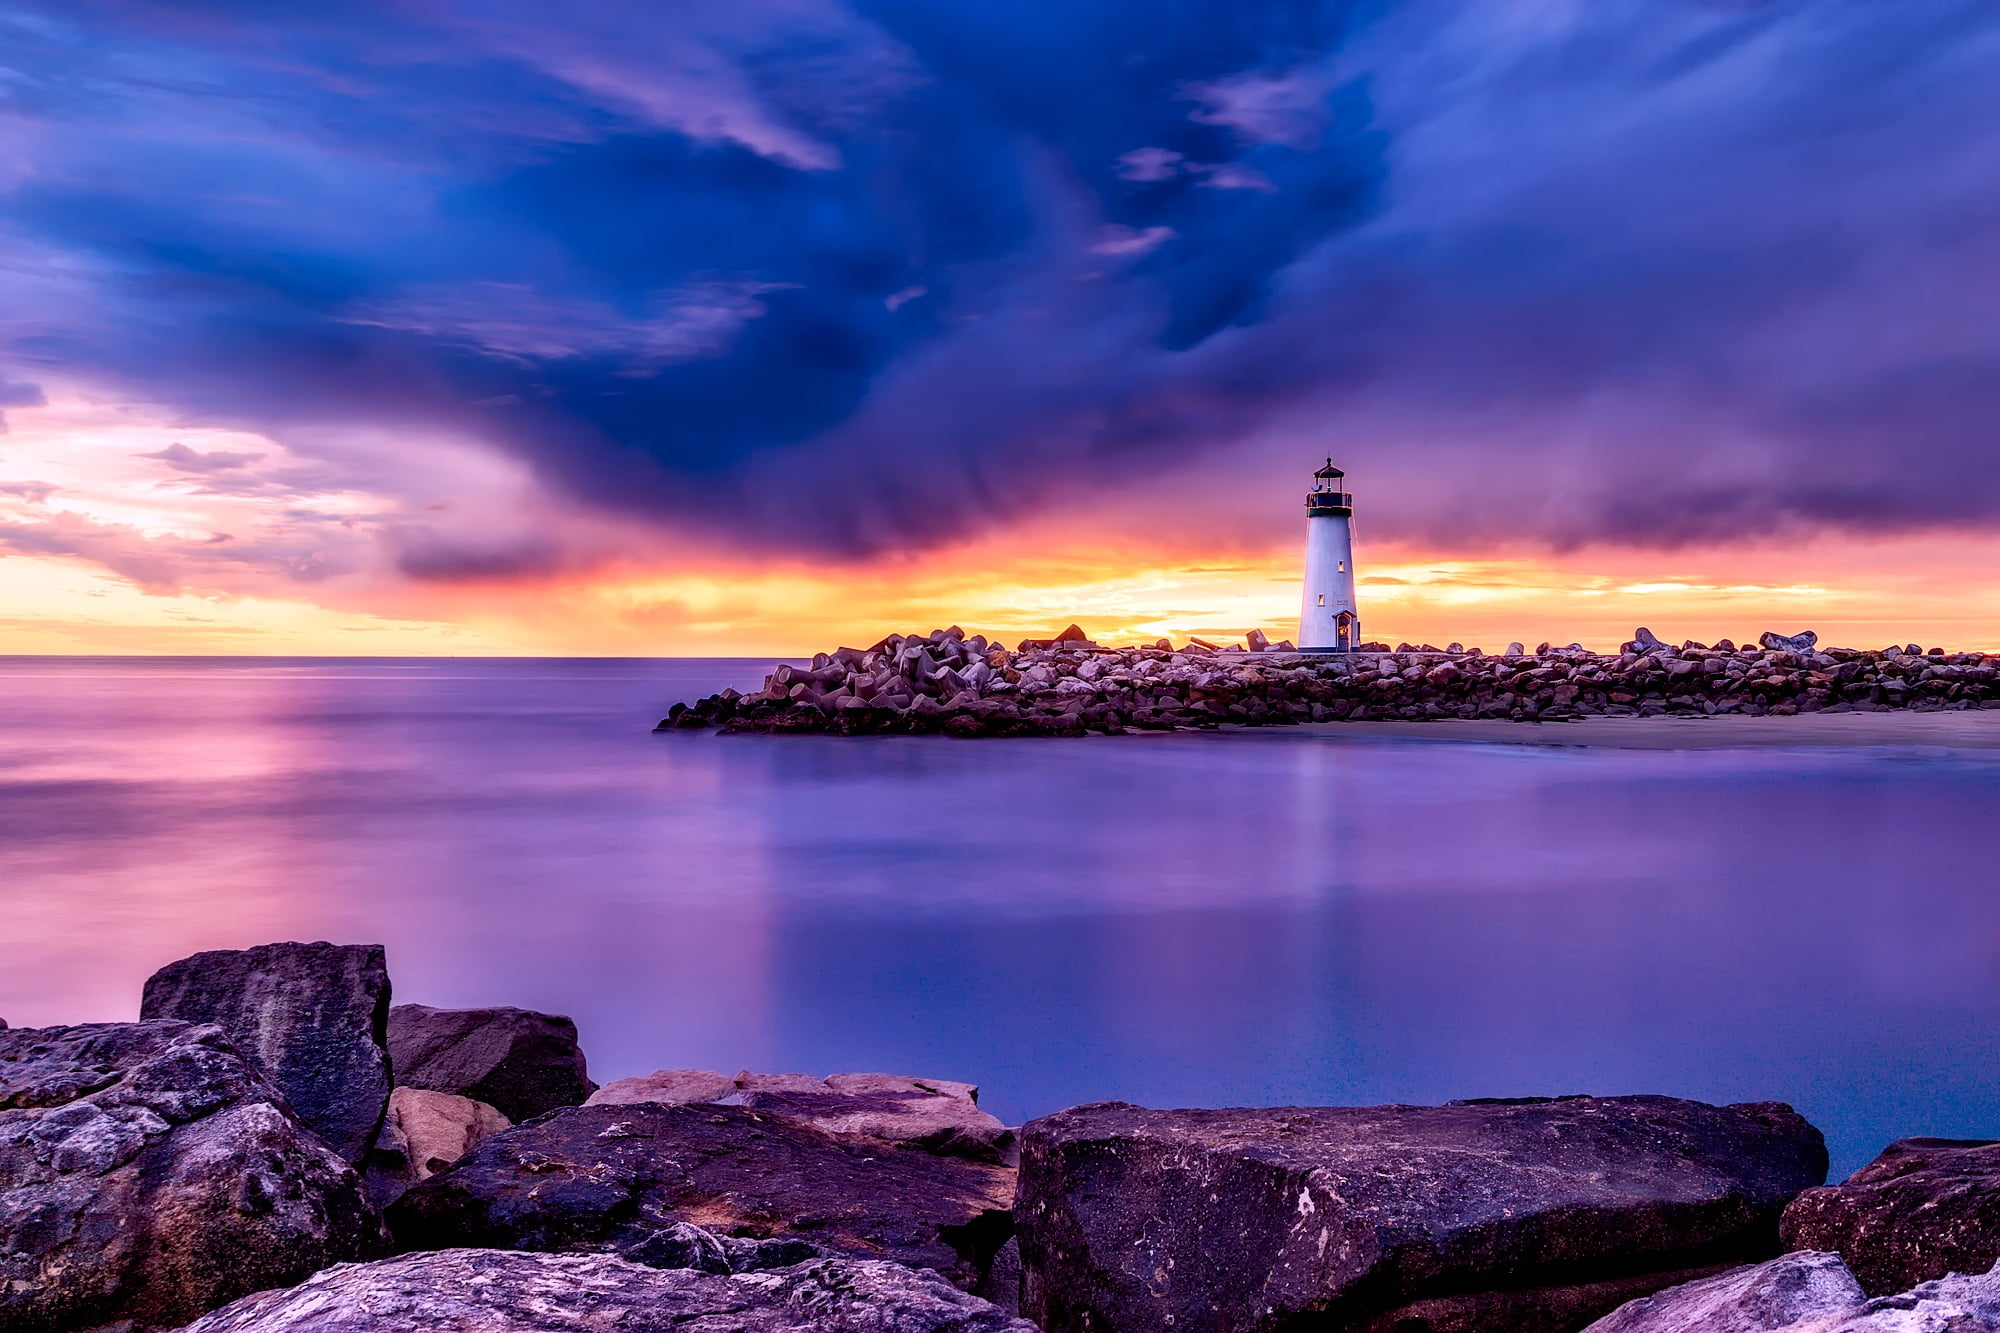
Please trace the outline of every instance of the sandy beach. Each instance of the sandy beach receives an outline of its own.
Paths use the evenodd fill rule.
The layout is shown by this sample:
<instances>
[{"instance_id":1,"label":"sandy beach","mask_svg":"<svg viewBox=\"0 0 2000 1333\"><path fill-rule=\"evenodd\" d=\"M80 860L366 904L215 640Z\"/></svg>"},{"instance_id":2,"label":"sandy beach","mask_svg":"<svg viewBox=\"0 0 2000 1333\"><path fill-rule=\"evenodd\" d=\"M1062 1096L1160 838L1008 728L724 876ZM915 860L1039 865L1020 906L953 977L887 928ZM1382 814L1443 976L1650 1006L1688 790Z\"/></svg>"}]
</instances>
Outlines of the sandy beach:
<instances>
[{"instance_id":1,"label":"sandy beach","mask_svg":"<svg viewBox=\"0 0 2000 1333\"><path fill-rule=\"evenodd\" d=\"M1804 747L1968 749L2000 749L2000 709L1972 711L1805 714L1792 716L1634 717L1590 717L1571 722L1532 723L1504 720L1376 721L1309 723L1298 729L1358 739L1407 739L1446 742L1671 750Z\"/></svg>"}]
</instances>

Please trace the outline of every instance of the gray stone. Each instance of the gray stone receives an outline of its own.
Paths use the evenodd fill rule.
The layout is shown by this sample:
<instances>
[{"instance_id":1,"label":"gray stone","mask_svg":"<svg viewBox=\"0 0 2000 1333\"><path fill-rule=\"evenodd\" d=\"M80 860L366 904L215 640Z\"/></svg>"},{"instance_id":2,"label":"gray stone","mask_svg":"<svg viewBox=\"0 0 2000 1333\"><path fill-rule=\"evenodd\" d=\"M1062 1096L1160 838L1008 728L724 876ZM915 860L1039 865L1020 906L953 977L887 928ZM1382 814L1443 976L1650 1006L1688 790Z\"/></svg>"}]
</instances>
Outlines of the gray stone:
<instances>
[{"instance_id":1,"label":"gray stone","mask_svg":"<svg viewBox=\"0 0 2000 1333\"><path fill-rule=\"evenodd\" d=\"M573 1021L567 1017L508 1007L441 1009L412 1004L396 1006L388 1016L388 1046L398 1084L470 1097L492 1106L517 1123L560 1107L580 1105L595 1091Z\"/></svg>"},{"instance_id":2,"label":"gray stone","mask_svg":"<svg viewBox=\"0 0 2000 1333\"><path fill-rule=\"evenodd\" d=\"M151 1021L0 1031L0 1327L11 1333L61 1333L127 1322L136 1329L170 1328L255 1290L294 1283L330 1263L384 1255L389 1240L352 1167L299 1122L282 1094L217 1026Z\"/></svg>"},{"instance_id":3,"label":"gray stone","mask_svg":"<svg viewBox=\"0 0 2000 1333\"><path fill-rule=\"evenodd\" d=\"M668 1269L694 1269L705 1272L726 1274L732 1271L729 1255L720 1238L707 1230L689 1223L678 1222L666 1227L630 1236L619 1252L621 1257L650 1267Z\"/></svg>"},{"instance_id":4,"label":"gray stone","mask_svg":"<svg viewBox=\"0 0 2000 1333\"><path fill-rule=\"evenodd\" d=\"M485 1138L509 1127L510 1121L493 1107L469 1098L427 1090L399 1087L392 1090L384 1125L369 1158L365 1177L370 1195L380 1207L386 1207L412 1185L455 1163Z\"/></svg>"},{"instance_id":5,"label":"gray stone","mask_svg":"<svg viewBox=\"0 0 2000 1333\"><path fill-rule=\"evenodd\" d=\"M1639 1295L1777 1253L1777 1218L1792 1196L1823 1179L1827 1160L1821 1135L1788 1107L1770 1102L1720 1108L1662 1096L1414 1106L1156 1111L1115 1103L1076 1108L1024 1126L1016 1215L1024 1271L1022 1313L1051 1333L1232 1333L1277 1329L1301 1320L1350 1329L1533 1330L1581 1326Z\"/></svg>"},{"instance_id":6,"label":"gray stone","mask_svg":"<svg viewBox=\"0 0 2000 1333\"><path fill-rule=\"evenodd\" d=\"M985 1278L974 1293L1010 1314L1018 1314L1020 1310L1022 1267L1018 1237L1011 1237L995 1255Z\"/></svg>"},{"instance_id":7,"label":"gray stone","mask_svg":"<svg viewBox=\"0 0 2000 1333\"><path fill-rule=\"evenodd\" d=\"M875 1073L837 1074L824 1079L808 1074L757 1074L745 1070L732 1078L712 1070L661 1070L649 1075L615 1081L592 1095L587 1105L723 1103L740 1104L812 1125L828 1133L869 1138L890 1145L996 1163L1011 1162L1015 1148L1015 1133L977 1106L978 1087L960 1082Z\"/></svg>"},{"instance_id":8,"label":"gray stone","mask_svg":"<svg viewBox=\"0 0 2000 1333\"><path fill-rule=\"evenodd\" d=\"M760 1239L719 1235L689 1223L677 1222L663 1229L632 1233L625 1238L618 1251L621 1257L657 1268L689 1268L718 1273L765 1271L829 1257L822 1249L794 1236Z\"/></svg>"},{"instance_id":9,"label":"gray stone","mask_svg":"<svg viewBox=\"0 0 2000 1333\"><path fill-rule=\"evenodd\" d=\"M250 1297L192 1324L185 1333L608 1333L897 1333L1035 1333L1032 1327L930 1274L889 1263L825 1260L773 1271L730 1276L689 1269L660 1270L610 1256L450 1250L330 1269L293 1288Z\"/></svg>"},{"instance_id":10,"label":"gray stone","mask_svg":"<svg viewBox=\"0 0 2000 1333\"><path fill-rule=\"evenodd\" d=\"M145 982L140 1017L220 1025L241 1051L252 1058L286 1096L302 1121L351 1163L362 1163L381 1126L391 1085L385 1032L391 992L382 946L286 942L246 949L202 952L166 965Z\"/></svg>"},{"instance_id":11,"label":"gray stone","mask_svg":"<svg viewBox=\"0 0 2000 1333\"><path fill-rule=\"evenodd\" d=\"M977 1088L969 1084L884 1074L833 1074L817 1087L779 1088L744 1087L743 1104L803 1121L831 1134L859 1136L936 1154L999 1163L1011 1160L1016 1136L996 1118L976 1107Z\"/></svg>"},{"instance_id":12,"label":"gray stone","mask_svg":"<svg viewBox=\"0 0 2000 1333\"><path fill-rule=\"evenodd\" d=\"M1764 1263L1666 1289L1627 1304L1589 1326L1585 1333L1771 1333L1814 1318L1842 1316L1855 1312L1868 1298L1837 1254L1801 1250Z\"/></svg>"},{"instance_id":13,"label":"gray stone","mask_svg":"<svg viewBox=\"0 0 2000 1333\"><path fill-rule=\"evenodd\" d=\"M1919 1285L1906 1292L1872 1298L1858 1310L1842 1319L1811 1322L1797 1326L1794 1333L2000 1333L2000 1274L1990 1271L1978 1274L1954 1274Z\"/></svg>"},{"instance_id":14,"label":"gray stone","mask_svg":"<svg viewBox=\"0 0 2000 1333\"><path fill-rule=\"evenodd\" d=\"M1985 1273L2000 1257L2000 1142L1914 1138L1897 1141L1840 1185L1804 1191L1786 1210L1780 1229L1789 1248L1837 1251L1870 1295L1898 1292L1951 1272Z\"/></svg>"},{"instance_id":15,"label":"gray stone","mask_svg":"<svg viewBox=\"0 0 2000 1333\"><path fill-rule=\"evenodd\" d=\"M1766 632L1760 635L1759 644L1766 650L1797 653L1808 653L1813 650L1818 640L1816 632L1808 630L1792 636L1781 635L1774 632Z\"/></svg>"},{"instance_id":16,"label":"gray stone","mask_svg":"<svg viewBox=\"0 0 2000 1333\"><path fill-rule=\"evenodd\" d=\"M675 1069L615 1080L592 1092L583 1104L588 1106L633 1104L648 1102L669 1105L719 1101L736 1096L738 1089L732 1077L715 1071Z\"/></svg>"},{"instance_id":17,"label":"gray stone","mask_svg":"<svg viewBox=\"0 0 2000 1333\"><path fill-rule=\"evenodd\" d=\"M566 1108L488 1138L459 1163L412 1187L388 1212L398 1243L413 1249L490 1246L530 1250L625 1250L644 1243L649 1234L683 1222L753 1241L793 1237L837 1254L883 1258L940 1271L967 1290L976 1287L1011 1230L1014 1172L1003 1166L892 1148L869 1140L830 1135L807 1124L740 1106L635 1104Z\"/></svg>"},{"instance_id":18,"label":"gray stone","mask_svg":"<svg viewBox=\"0 0 2000 1333\"><path fill-rule=\"evenodd\" d=\"M2000 1275L1990 1272L1973 1275L1955 1273L1897 1293L1867 1299L1834 1254L1799 1252L1768 1263L1675 1288L1630 1304L1590 1327L1585 1333L2000 1333Z\"/></svg>"}]
</instances>

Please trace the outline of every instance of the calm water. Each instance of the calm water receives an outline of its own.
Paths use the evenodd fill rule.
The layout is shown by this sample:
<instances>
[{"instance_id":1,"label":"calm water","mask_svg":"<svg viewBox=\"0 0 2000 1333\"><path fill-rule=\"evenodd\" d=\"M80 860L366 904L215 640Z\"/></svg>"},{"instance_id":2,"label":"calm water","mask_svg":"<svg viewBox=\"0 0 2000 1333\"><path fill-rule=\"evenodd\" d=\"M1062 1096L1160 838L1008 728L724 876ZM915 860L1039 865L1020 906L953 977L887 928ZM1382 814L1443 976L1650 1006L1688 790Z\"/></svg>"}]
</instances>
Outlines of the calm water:
<instances>
[{"instance_id":1,"label":"calm water","mask_svg":"<svg viewBox=\"0 0 2000 1333\"><path fill-rule=\"evenodd\" d=\"M672 700L760 679L762 662L0 659L0 1015L18 1026L134 1017L142 979L184 953L287 938L385 942L398 997L442 1005L512 1003L573 1014L600 1080L662 1067L906 1071L973 1080L1008 1121L1089 1099L1123 1098L1156 1105L1400 1101L1584 1091L1790 1100L1827 1131L1839 1173L1898 1135L2000 1136L2000 908L1993 870L2000 762L1880 750L1644 752L1373 741L1273 732L1046 742L655 736L647 730Z\"/></svg>"}]
</instances>

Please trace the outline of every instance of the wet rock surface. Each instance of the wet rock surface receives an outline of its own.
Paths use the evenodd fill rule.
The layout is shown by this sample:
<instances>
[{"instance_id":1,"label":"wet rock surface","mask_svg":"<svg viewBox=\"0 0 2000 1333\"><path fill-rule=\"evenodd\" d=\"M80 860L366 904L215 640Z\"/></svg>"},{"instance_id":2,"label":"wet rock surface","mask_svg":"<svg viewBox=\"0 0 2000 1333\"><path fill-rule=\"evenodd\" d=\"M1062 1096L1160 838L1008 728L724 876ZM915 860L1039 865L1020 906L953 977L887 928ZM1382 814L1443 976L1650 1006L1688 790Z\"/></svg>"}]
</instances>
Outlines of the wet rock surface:
<instances>
[{"instance_id":1,"label":"wet rock surface","mask_svg":"<svg viewBox=\"0 0 2000 1333\"><path fill-rule=\"evenodd\" d=\"M838 1074L822 1079L809 1075L760 1075L745 1071L732 1078L712 1071L667 1070L614 1082L592 1095L588 1105L713 1102L743 1105L810 1125L832 1134L870 1138L886 1144L981 1161L1008 1163L1014 1151L1014 1134L995 1117L977 1108L978 1087L965 1083L886 1074Z\"/></svg>"},{"instance_id":2,"label":"wet rock surface","mask_svg":"<svg viewBox=\"0 0 2000 1333\"><path fill-rule=\"evenodd\" d=\"M1024 1272L1022 1313L1052 1333L1278 1329L1298 1319L1357 1329L1486 1330L1577 1328L1639 1294L1777 1253L1777 1218L1796 1193L1823 1180L1827 1160L1820 1133L1781 1103L1717 1107L1667 1097L1626 1097L1408 1107L1155 1111L1116 1103L1076 1108L1024 1126L1016 1217Z\"/></svg>"},{"instance_id":3,"label":"wet rock surface","mask_svg":"<svg viewBox=\"0 0 2000 1333\"><path fill-rule=\"evenodd\" d=\"M292 1289L250 1297L193 1324L186 1333L603 1333L614 1328L621 1333L1035 1333L1030 1326L928 1273L885 1262L820 1261L769 1272L724 1276L692 1269L653 1269L610 1256L450 1250L331 1269Z\"/></svg>"},{"instance_id":4,"label":"wet rock surface","mask_svg":"<svg viewBox=\"0 0 2000 1333\"><path fill-rule=\"evenodd\" d=\"M163 967L145 983L140 1017L218 1024L283 1092L302 1121L352 1163L363 1163L382 1122L391 1085L386 1037L390 987L382 946L291 942L194 954Z\"/></svg>"},{"instance_id":5,"label":"wet rock surface","mask_svg":"<svg viewBox=\"0 0 2000 1333\"><path fill-rule=\"evenodd\" d=\"M409 1189L389 1212L398 1243L418 1250L480 1245L541 1251L594 1250L646 1253L656 1234L683 1222L724 1237L753 1240L798 1239L830 1254L883 1259L939 1271L966 1290L977 1286L1010 1233L1014 1174L1009 1168L832 1135L796 1121L738 1105L637 1103L565 1109L490 1137L461 1162Z\"/></svg>"},{"instance_id":6,"label":"wet rock surface","mask_svg":"<svg viewBox=\"0 0 2000 1333\"><path fill-rule=\"evenodd\" d=\"M1897 1293L1868 1299L1835 1254L1801 1251L1760 1265L1673 1288L1631 1303L1589 1326L1585 1333L2000 1333L2000 1274L1955 1274Z\"/></svg>"},{"instance_id":7,"label":"wet rock surface","mask_svg":"<svg viewBox=\"0 0 2000 1333\"><path fill-rule=\"evenodd\" d=\"M1302 655L1281 645L1262 653L1205 645L1103 648L1078 637L1025 642L1017 652L954 628L919 636L891 635L873 647L818 654L809 666L780 666L755 693L723 692L692 704L676 704L658 728L855 734L938 733L956 736L1077 736L1094 733L1351 720L1478 718L1557 722L1586 716L1747 715L2000 707L2000 656L1893 647L1879 651L1819 647L1816 634L1764 634L1761 646L1666 644L1643 628L1616 654L1598 654L1577 646L1498 654L1376 644L1356 653Z\"/></svg>"},{"instance_id":8,"label":"wet rock surface","mask_svg":"<svg viewBox=\"0 0 2000 1333\"><path fill-rule=\"evenodd\" d=\"M327 1264L386 1254L389 1241L354 1169L300 1123L282 1094L218 1027L169 1020L0 1031L0 1327L12 1333L58 1333L126 1322L136 1329L171 1328L251 1291L296 1283Z\"/></svg>"},{"instance_id":9,"label":"wet rock surface","mask_svg":"<svg viewBox=\"0 0 2000 1333\"><path fill-rule=\"evenodd\" d=\"M1787 1208L1780 1229L1789 1248L1837 1251L1870 1294L1896 1293L1948 1273L1985 1273L2000 1259L2000 1143L1912 1137L1895 1143L1840 1185L1806 1191Z\"/></svg>"},{"instance_id":10,"label":"wet rock surface","mask_svg":"<svg viewBox=\"0 0 2000 1333\"><path fill-rule=\"evenodd\" d=\"M388 1015L387 1042L397 1085L464 1096L488 1104L516 1123L558 1108L582 1104L598 1086L590 1080L574 1022L567 1017L508 1007L445 1009L409 1004L396 1006Z\"/></svg>"}]
</instances>

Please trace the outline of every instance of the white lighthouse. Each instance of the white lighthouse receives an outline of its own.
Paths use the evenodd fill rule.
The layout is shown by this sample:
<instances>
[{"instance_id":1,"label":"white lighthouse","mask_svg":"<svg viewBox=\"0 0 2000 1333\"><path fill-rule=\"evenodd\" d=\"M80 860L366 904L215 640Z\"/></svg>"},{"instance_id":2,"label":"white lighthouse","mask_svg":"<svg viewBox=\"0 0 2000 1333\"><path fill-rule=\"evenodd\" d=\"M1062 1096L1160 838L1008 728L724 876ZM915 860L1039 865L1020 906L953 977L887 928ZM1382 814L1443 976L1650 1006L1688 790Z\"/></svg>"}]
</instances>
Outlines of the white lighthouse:
<instances>
[{"instance_id":1,"label":"white lighthouse","mask_svg":"<svg viewBox=\"0 0 2000 1333\"><path fill-rule=\"evenodd\" d=\"M1355 599L1351 493L1344 490L1344 473L1333 466L1329 457L1326 466L1315 473L1315 485L1306 498L1308 525L1304 594L1298 641L1301 651L1353 651L1360 642L1360 626Z\"/></svg>"}]
</instances>

